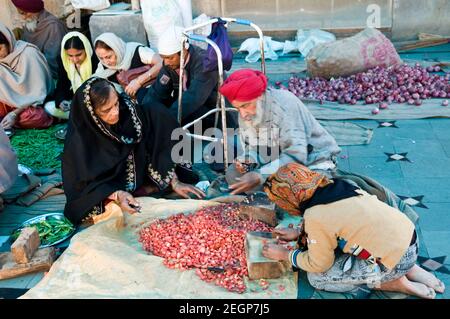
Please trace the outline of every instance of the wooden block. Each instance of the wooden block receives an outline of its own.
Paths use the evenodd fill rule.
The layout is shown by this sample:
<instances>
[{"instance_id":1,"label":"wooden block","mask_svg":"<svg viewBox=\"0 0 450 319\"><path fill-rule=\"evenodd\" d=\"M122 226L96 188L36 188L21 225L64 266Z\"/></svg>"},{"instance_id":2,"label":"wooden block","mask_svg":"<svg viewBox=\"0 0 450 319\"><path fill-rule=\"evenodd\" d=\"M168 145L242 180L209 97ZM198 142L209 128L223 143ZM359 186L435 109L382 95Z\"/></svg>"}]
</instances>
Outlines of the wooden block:
<instances>
[{"instance_id":1,"label":"wooden block","mask_svg":"<svg viewBox=\"0 0 450 319\"><path fill-rule=\"evenodd\" d=\"M269 200L266 194L262 193L256 193L248 196L244 202L240 203L240 207L241 217L245 217L261 221L273 227L278 226L278 220L276 216L275 208L275 204Z\"/></svg>"},{"instance_id":2,"label":"wooden block","mask_svg":"<svg viewBox=\"0 0 450 319\"><path fill-rule=\"evenodd\" d=\"M34 254L40 246L40 241L39 234L36 228L32 227L27 227L22 230L20 235L15 242L11 245L11 250L14 259L16 263L21 264L29 263L31 260Z\"/></svg>"},{"instance_id":3,"label":"wooden block","mask_svg":"<svg viewBox=\"0 0 450 319\"><path fill-rule=\"evenodd\" d=\"M276 239L270 239L254 236L248 233L247 233L245 246L247 263L248 271L248 275L250 279L273 279L282 277L291 267L289 262L285 261L282 262L265 258L262 254L262 248L265 243L276 243Z\"/></svg>"},{"instance_id":4,"label":"wooden block","mask_svg":"<svg viewBox=\"0 0 450 319\"><path fill-rule=\"evenodd\" d=\"M13 254L9 252L0 254L0 280L10 278L16 277L35 272L48 271L51 267L55 259L55 247L46 247L48 248L39 249L34 255L30 262L25 264L17 264L14 259Z\"/></svg>"},{"instance_id":5,"label":"wooden block","mask_svg":"<svg viewBox=\"0 0 450 319\"><path fill-rule=\"evenodd\" d=\"M263 222L273 227L278 226L278 221L276 217L275 207L267 205L268 206L253 206L245 204L240 204L239 207L240 215L238 216L245 218L256 220Z\"/></svg>"}]
</instances>

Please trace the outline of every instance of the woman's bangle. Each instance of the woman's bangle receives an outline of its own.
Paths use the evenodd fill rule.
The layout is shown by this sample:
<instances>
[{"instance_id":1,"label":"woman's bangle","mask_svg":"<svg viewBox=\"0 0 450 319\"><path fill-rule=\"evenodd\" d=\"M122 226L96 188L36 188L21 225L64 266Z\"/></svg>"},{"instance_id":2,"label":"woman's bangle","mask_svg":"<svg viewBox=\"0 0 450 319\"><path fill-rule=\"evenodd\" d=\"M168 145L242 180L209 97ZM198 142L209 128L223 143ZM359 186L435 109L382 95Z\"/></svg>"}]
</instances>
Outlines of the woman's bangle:
<instances>
[{"instance_id":1,"label":"woman's bangle","mask_svg":"<svg viewBox=\"0 0 450 319\"><path fill-rule=\"evenodd\" d=\"M300 250L298 249L294 250L292 250L289 254L289 259L293 267L298 268L299 268L297 264L297 256L300 252Z\"/></svg>"},{"instance_id":2,"label":"woman's bangle","mask_svg":"<svg viewBox=\"0 0 450 319\"><path fill-rule=\"evenodd\" d=\"M292 255L294 251L295 250L291 250L291 252L290 250L288 256L288 260L292 265Z\"/></svg>"}]
</instances>

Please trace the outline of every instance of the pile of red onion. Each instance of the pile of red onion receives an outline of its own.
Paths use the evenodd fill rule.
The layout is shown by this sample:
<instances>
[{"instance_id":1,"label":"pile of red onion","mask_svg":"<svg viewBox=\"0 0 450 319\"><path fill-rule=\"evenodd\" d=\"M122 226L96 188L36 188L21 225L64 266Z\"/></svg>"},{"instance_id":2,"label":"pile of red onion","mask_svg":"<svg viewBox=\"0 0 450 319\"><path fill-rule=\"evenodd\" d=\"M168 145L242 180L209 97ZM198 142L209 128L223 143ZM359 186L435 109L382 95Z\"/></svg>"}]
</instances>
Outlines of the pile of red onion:
<instances>
[{"instance_id":1,"label":"pile of red onion","mask_svg":"<svg viewBox=\"0 0 450 319\"><path fill-rule=\"evenodd\" d=\"M291 77L286 88L280 81L275 84L282 89L287 89L301 99L309 99L318 100L321 104L325 101L337 102L341 104L348 104L353 105L360 101L364 101L365 104L374 104L378 103L381 109L387 108L387 105L393 103L407 103L411 105L421 105L424 99L435 98L450 98L450 72L444 75L432 74L434 72L442 72L441 68L438 66L423 67L418 64L411 66L405 64L387 67L376 67L367 71L346 77L342 77L328 80L320 78L303 78ZM443 100L442 105L447 106L449 101Z\"/></svg>"},{"instance_id":2,"label":"pile of red onion","mask_svg":"<svg viewBox=\"0 0 450 319\"><path fill-rule=\"evenodd\" d=\"M244 278L248 273L244 244L246 233L250 231L273 231L271 227L259 221L240 219L239 214L239 206L235 204L225 204L202 209L190 215L178 214L165 219L159 219L140 231L140 240L145 250L164 258L163 264L168 267L183 270L197 268L196 273L203 281L212 282L233 292L243 293L246 289Z\"/></svg>"}]
</instances>

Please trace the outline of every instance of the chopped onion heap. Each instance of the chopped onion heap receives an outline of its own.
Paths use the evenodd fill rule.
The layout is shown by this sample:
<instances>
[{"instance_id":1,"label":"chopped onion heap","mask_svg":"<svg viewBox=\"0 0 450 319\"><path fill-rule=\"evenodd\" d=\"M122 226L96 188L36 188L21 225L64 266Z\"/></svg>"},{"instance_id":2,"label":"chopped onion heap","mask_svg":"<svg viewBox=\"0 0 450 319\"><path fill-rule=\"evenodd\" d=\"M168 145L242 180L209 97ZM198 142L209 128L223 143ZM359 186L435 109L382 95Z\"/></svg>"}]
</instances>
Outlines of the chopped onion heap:
<instances>
[{"instance_id":1,"label":"chopped onion heap","mask_svg":"<svg viewBox=\"0 0 450 319\"><path fill-rule=\"evenodd\" d=\"M164 258L163 262L167 267L183 270L196 268L196 273L203 281L212 282L233 292L243 293L247 289L243 279L248 273L244 244L247 231L273 231L271 227L259 221L240 219L239 214L239 207L235 204L224 204L216 206L204 208L190 215L178 214L165 219L159 219L140 231L140 240L145 250Z\"/></svg>"}]
</instances>

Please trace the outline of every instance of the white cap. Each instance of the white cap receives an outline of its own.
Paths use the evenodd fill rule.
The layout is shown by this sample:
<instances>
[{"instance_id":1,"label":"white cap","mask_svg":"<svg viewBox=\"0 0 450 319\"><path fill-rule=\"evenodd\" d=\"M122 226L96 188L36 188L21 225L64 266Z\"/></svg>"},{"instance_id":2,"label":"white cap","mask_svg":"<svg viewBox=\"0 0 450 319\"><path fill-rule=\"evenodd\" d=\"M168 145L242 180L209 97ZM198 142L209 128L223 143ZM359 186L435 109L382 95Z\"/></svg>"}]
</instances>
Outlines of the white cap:
<instances>
[{"instance_id":1,"label":"white cap","mask_svg":"<svg viewBox=\"0 0 450 319\"><path fill-rule=\"evenodd\" d=\"M162 55L171 55L177 53L181 51L181 44L183 28L178 26L172 26L167 30L159 37L158 44L157 49L158 47L158 53Z\"/></svg>"}]
</instances>

